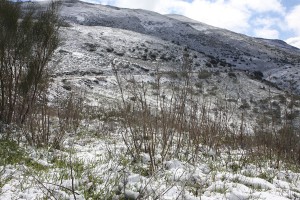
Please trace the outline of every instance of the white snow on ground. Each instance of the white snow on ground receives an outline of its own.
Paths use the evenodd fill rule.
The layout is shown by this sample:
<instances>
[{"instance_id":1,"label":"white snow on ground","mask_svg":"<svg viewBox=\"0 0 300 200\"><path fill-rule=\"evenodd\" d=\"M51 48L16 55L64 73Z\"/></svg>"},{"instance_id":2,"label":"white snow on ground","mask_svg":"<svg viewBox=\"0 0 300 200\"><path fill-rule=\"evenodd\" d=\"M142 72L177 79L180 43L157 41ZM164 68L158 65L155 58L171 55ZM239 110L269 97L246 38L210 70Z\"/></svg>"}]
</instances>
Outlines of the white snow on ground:
<instances>
[{"instance_id":1,"label":"white snow on ground","mask_svg":"<svg viewBox=\"0 0 300 200\"><path fill-rule=\"evenodd\" d=\"M265 70L265 79L280 84L285 88L291 87L287 83L295 81L294 87L300 91L298 68L282 61L279 66L274 67L268 56L275 57L284 57L281 52L273 48L279 46L289 52L294 49L276 41L251 38L192 21L181 16L166 17L148 11L121 9L74 2L62 8L62 14L72 22L70 27L62 28L63 41L51 63L56 66L50 93L51 100L55 101L57 97L65 95L70 91L82 92L89 106L114 107L113 102L120 97L116 79L113 73L111 64L114 59L120 62L120 72L127 80L132 79L150 84L155 82L154 74L158 68L162 75L163 89L168 97L168 85L179 80L169 78L168 73L179 68L183 49L174 35L167 35L172 32L184 35L206 33L208 37L197 37L204 44L195 42L195 46L205 52L189 51L198 65L193 69L195 74L194 81L200 83L203 95L212 94L208 97L212 111L216 106L213 100L235 102L226 104L230 110L226 123L238 126L240 112L236 112L243 101L249 102L251 109L260 109L258 102L266 99L271 95L285 95L281 90L267 86L263 82L249 78L247 72L232 71L232 67L224 67L219 64L211 68L206 68L205 64L211 59L205 53L214 57L223 58L227 50L232 57L246 50L254 55L239 55L238 68L242 69ZM61 199L75 199L70 189L74 186L76 199L83 199L91 193L98 193L98 196L90 199L121 199L123 194L130 199L159 199L164 200L183 199L187 200L226 199L238 200L245 199L300 199L300 176L299 169L292 170L283 164L279 169L275 168L272 160L262 160L258 163L253 163L244 158L244 152L240 150L233 151L223 150L217 153L214 149L203 146L196 163L191 164L185 155L177 160L166 160L150 175L150 155L142 152L140 161L131 158L128 153L117 123L107 123L108 129L104 129L103 121L88 121L76 134L69 134L63 137L61 150L45 149L37 149L20 143L27 155L35 164L30 165L24 161L13 165L0 166L0 200L17 199L40 199L44 198ZM197 73L205 68L213 75L208 80L197 80ZM244 128L249 134L256 116L245 111L245 121L249 121L249 126ZM74 180L71 177L70 161L74 167ZM161 155L154 155L156 161L161 162ZM101 22L106 23L99 26L89 26L86 24L94 25ZM156 53L154 58L149 58L150 52ZM233 77L227 76L231 72L235 72ZM224 59L232 62L233 57ZM251 56L253 63L248 60ZM125 96L130 97L129 91ZM225 50L220 52L215 49ZM263 56L259 50L263 50Z\"/></svg>"},{"instance_id":2,"label":"white snow on ground","mask_svg":"<svg viewBox=\"0 0 300 200\"><path fill-rule=\"evenodd\" d=\"M73 195L66 189L72 187L72 181L69 177L70 169L66 168L60 168L54 158L61 159L61 163L68 162L70 154L73 163L82 163L82 171L75 171L74 185L78 194L76 199L84 199L84 190L93 188L102 193L102 199L107 199L109 193L115 194L113 199L118 199L118 191L124 191L126 197L130 199L159 199L163 200L184 199L189 200L214 199L300 199L300 173L296 173L282 169L276 169L268 166L269 161L261 161L261 168L249 163L237 170L228 166L237 163L241 165L239 158L242 152L236 151L229 156L223 153L213 159L204 152L200 155L196 164L192 165L184 160L168 160L150 176L145 173L149 166L147 160L147 154L143 154L142 160L133 162L129 156L125 153L126 147L118 133L105 136L99 132L94 136L90 133L84 133L77 136L68 136L64 143L65 147L62 151L50 152L42 150L37 150L27 147L26 151L41 164L47 167L47 171L33 171L24 165L8 166L1 168L1 180L6 179L0 191L1 199L7 200L12 199L38 199L46 196L59 198L74 199ZM71 149L73 153L69 153Z\"/></svg>"}]
</instances>

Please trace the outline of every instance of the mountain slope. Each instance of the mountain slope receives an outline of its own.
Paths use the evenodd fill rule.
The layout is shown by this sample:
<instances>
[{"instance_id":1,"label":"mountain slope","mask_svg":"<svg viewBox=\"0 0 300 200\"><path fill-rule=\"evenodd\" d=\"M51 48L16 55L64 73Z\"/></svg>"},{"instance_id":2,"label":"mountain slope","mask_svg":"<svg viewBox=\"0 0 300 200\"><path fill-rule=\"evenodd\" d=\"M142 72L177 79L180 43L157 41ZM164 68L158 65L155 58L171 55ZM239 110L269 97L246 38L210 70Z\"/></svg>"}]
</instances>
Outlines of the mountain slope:
<instances>
[{"instance_id":1,"label":"mountain slope","mask_svg":"<svg viewBox=\"0 0 300 200\"><path fill-rule=\"evenodd\" d=\"M78 1L66 1L62 3L62 7L60 12L62 17L73 26L79 25L89 27L109 27L121 30L126 30L145 35L154 37L165 42L172 50L172 44L176 44L182 48L186 46L196 52L203 57L207 57L205 62L212 62L222 66L226 66L233 69L252 71L260 71L264 74L264 78L275 83L279 88L291 90L300 95L300 76L298 72L300 65L300 50L287 44L283 41L254 38L239 34L226 30L213 27L181 16L169 15L165 16L150 11L140 10L123 9L109 6L95 5Z\"/></svg>"},{"instance_id":2,"label":"mountain slope","mask_svg":"<svg viewBox=\"0 0 300 200\"><path fill-rule=\"evenodd\" d=\"M265 113L268 106L260 102L268 102L272 96L277 103L279 96L286 96L283 90L300 95L300 79L299 68L300 50L288 45L283 41L254 38L211 26L177 15L161 15L150 11L125 9L108 6L90 4L78 1L64 1L60 10L60 14L67 24L61 31L63 42L53 59L56 67L55 83L61 88L69 90L84 90L91 103L95 103L95 99L104 98L113 99L117 97L118 91L111 63L116 60L120 65L119 70L127 76L153 85L155 81L154 75L158 72L162 74L165 88L172 84L183 84L179 74L182 68L184 48L188 46L190 57L192 61L192 82L195 87L196 93L223 101L231 101L233 107L242 107L246 103L250 104L248 121L255 124L257 113ZM207 71L209 75L204 79L198 75ZM300 118L294 123L299 125ZM287 106L279 102L282 108ZM239 111L235 115L240 115Z\"/></svg>"},{"instance_id":3,"label":"mountain slope","mask_svg":"<svg viewBox=\"0 0 300 200\"><path fill-rule=\"evenodd\" d=\"M288 78L299 84L297 77L299 50L287 45L281 41L253 38L200 23L182 16L174 15L166 16L147 11L126 9L90 4L77 1L63 1L60 13L66 20L60 30L62 41L49 65L53 69L48 98L42 97L41 106L20 129L14 127L0 137L0 199L152 199L169 200L173 199L192 200L213 199L300 199L300 98L277 87L292 89ZM16 142L3 141L3 136L13 138Z\"/></svg>"}]
</instances>

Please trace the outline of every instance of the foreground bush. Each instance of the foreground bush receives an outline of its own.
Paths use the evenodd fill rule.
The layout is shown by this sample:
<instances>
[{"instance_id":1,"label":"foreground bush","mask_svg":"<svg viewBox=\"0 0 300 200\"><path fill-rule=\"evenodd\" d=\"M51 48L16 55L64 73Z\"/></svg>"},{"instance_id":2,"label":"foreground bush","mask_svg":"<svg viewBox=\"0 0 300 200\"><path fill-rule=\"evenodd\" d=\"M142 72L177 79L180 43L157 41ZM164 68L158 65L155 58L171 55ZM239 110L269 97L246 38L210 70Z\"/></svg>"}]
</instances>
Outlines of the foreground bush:
<instances>
[{"instance_id":1,"label":"foreground bush","mask_svg":"<svg viewBox=\"0 0 300 200\"><path fill-rule=\"evenodd\" d=\"M21 8L22 4L5 0L1 0L0 3L0 80L0 121L5 124L10 124L12 123L20 125L25 123L27 118L36 110L36 106L41 102L45 103L44 98L48 88L49 80L49 70L48 63L59 43L58 30L58 24L57 5L53 2L46 10L42 11L31 4L26 4L25 8Z\"/></svg>"}]
</instances>

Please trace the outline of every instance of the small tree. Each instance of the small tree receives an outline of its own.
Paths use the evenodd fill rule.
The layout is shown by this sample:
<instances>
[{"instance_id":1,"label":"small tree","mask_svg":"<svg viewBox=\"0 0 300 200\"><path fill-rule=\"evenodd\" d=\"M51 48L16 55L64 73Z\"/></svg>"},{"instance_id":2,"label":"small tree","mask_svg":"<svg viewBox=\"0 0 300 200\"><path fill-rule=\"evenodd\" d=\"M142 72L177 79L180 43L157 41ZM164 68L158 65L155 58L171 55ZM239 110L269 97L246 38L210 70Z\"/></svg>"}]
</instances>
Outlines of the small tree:
<instances>
[{"instance_id":1,"label":"small tree","mask_svg":"<svg viewBox=\"0 0 300 200\"><path fill-rule=\"evenodd\" d=\"M52 3L45 9L39 9L31 3L12 2L7 0L0 0L0 122L7 124L15 123L19 125L24 123L35 107L47 91L49 80L49 73L48 63L59 43L58 30L59 19L57 13L58 3Z\"/></svg>"}]
</instances>

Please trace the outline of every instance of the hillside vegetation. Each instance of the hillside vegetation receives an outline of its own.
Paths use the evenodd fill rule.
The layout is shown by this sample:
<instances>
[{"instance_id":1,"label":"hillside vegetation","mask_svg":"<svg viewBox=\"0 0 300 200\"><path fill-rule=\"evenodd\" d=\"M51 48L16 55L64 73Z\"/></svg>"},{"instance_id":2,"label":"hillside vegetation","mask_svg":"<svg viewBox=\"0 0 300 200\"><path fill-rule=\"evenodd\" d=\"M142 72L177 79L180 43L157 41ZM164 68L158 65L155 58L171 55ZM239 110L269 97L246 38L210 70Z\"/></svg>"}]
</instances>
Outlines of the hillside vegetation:
<instances>
[{"instance_id":1,"label":"hillside vegetation","mask_svg":"<svg viewBox=\"0 0 300 200\"><path fill-rule=\"evenodd\" d=\"M294 73L299 67L299 50L284 43L248 37L193 21L181 16L163 16L149 11L124 9L85 3L78 1L67 1L49 4L41 3L16 3L0 0L0 79L0 199L160 199L164 200L183 199L187 200L206 199L300 199L300 103L298 74Z\"/></svg>"}]
</instances>

